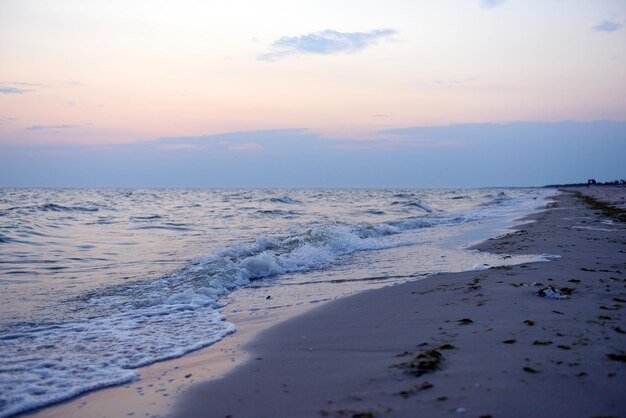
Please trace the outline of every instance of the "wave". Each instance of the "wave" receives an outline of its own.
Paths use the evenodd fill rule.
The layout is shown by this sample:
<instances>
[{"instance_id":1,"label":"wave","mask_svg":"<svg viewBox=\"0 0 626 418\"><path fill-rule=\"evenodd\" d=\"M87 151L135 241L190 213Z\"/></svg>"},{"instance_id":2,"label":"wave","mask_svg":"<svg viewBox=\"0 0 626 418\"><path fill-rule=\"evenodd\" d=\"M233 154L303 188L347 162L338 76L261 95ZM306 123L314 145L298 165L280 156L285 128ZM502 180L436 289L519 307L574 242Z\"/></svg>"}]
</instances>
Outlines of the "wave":
<instances>
[{"instance_id":1,"label":"wave","mask_svg":"<svg viewBox=\"0 0 626 418\"><path fill-rule=\"evenodd\" d=\"M0 234L0 243L7 243L16 241L15 239L7 236L1 233Z\"/></svg>"},{"instance_id":2,"label":"wave","mask_svg":"<svg viewBox=\"0 0 626 418\"><path fill-rule=\"evenodd\" d=\"M131 216L130 219L132 221L144 221L151 220L162 219L162 215L158 215L154 214L156 215L139 215Z\"/></svg>"},{"instance_id":3,"label":"wave","mask_svg":"<svg viewBox=\"0 0 626 418\"><path fill-rule=\"evenodd\" d=\"M58 204L52 203L47 203L42 205L24 206L20 206L12 207L5 209L1 212L6 212L26 210L31 211L41 211L64 212L95 212L99 211L99 207L75 206L66 206Z\"/></svg>"},{"instance_id":4,"label":"wave","mask_svg":"<svg viewBox=\"0 0 626 418\"><path fill-rule=\"evenodd\" d=\"M8 354L0 363L0 391L2 395L0 405L0 417L6 417L65 400L95 389L126 383L137 379L139 375L134 369L157 361L176 357L218 341L228 334L234 332L234 326L225 322L219 313L199 310L174 313L175 306L168 309L162 307L148 308L133 314L126 312L109 316L97 317L89 321L68 323L55 326L42 326L25 325L14 333L2 337L3 353ZM179 338L179 334L192 331L192 335ZM158 341L156 348L153 340Z\"/></svg>"},{"instance_id":5,"label":"wave","mask_svg":"<svg viewBox=\"0 0 626 418\"><path fill-rule=\"evenodd\" d=\"M301 204L302 202L298 200L292 198L288 196L285 196L281 197L274 197L270 198L262 199L262 201L277 203L290 204Z\"/></svg>"},{"instance_id":6,"label":"wave","mask_svg":"<svg viewBox=\"0 0 626 418\"><path fill-rule=\"evenodd\" d=\"M161 225L148 225L131 227L130 230L161 230L182 231L192 231L195 229L184 226L186 224L169 223L165 223Z\"/></svg>"},{"instance_id":7,"label":"wave","mask_svg":"<svg viewBox=\"0 0 626 418\"><path fill-rule=\"evenodd\" d=\"M108 288L86 296L78 302L83 303L88 319L50 326L33 324L17 325L2 341L4 357L0 362L0 389L4 403L0 405L0 417L15 414L48 404L61 401L93 389L131 381L139 376L133 369L158 361L180 356L218 341L236 330L217 310L222 307L221 298L237 288L256 281L290 273L325 269L339 262L341 257L359 251L377 250L415 244L416 238L391 241L385 237L413 229L431 226L443 220L410 218L394 222L353 226L330 224L307 229L301 233L272 238L263 236L251 243L236 243L195 259L185 269L150 282Z\"/></svg>"},{"instance_id":8,"label":"wave","mask_svg":"<svg viewBox=\"0 0 626 418\"><path fill-rule=\"evenodd\" d=\"M422 200L420 199L414 199L416 200L408 201L394 201L390 204L396 206L412 207L416 207L423 210L428 213L432 213L434 211L432 207Z\"/></svg>"},{"instance_id":9,"label":"wave","mask_svg":"<svg viewBox=\"0 0 626 418\"><path fill-rule=\"evenodd\" d=\"M480 205L481 206L485 207L495 205L499 205L505 202L512 200L513 198L506 193L502 191L495 194L497 195L492 194L488 194L483 197L488 199L490 199Z\"/></svg>"},{"instance_id":10,"label":"wave","mask_svg":"<svg viewBox=\"0 0 626 418\"><path fill-rule=\"evenodd\" d=\"M99 210L99 208L95 207L71 206L65 206L57 204L52 203L48 203L43 205L39 207L40 210L47 211L58 211L81 212L95 212Z\"/></svg>"},{"instance_id":11,"label":"wave","mask_svg":"<svg viewBox=\"0 0 626 418\"><path fill-rule=\"evenodd\" d=\"M275 210L257 210L256 212L263 215L271 216L292 217L296 216L300 214L300 211L291 210L287 211L282 210L278 209L273 209Z\"/></svg>"}]
</instances>

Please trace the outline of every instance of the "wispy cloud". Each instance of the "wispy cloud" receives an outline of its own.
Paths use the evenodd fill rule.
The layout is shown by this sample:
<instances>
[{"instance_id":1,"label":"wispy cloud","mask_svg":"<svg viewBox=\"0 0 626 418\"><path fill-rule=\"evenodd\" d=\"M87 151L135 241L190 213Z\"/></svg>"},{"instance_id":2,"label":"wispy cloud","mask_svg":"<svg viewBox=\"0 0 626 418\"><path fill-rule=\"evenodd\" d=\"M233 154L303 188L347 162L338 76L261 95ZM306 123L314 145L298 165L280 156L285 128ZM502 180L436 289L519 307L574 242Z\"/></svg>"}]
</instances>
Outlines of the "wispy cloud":
<instances>
[{"instance_id":1,"label":"wispy cloud","mask_svg":"<svg viewBox=\"0 0 626 418\"><path fill-rule=\"evenodd\" d=\"M5 81L0 83L0 94L21 94L28 93L36 91L32 88L45 87L41 84L25 82L9 82Z\"/></svg>"},{"instance_id":2,"label":"wispy cloud","mask_svg":"<svg viewBox=\"0 0 626 418\"><path fill-rule=\"evenodd\" d=\"M481 0L481 3L483 7L488 8L493 8L498 6L504 3L507 0Z\"/></svg>"},{"instance_id":3,"label":"wispy cloud","mask_svg":"<svg viewBox=\"0 0 626 418\"><path fill-rule=\"evenodd\" d=\"M31 131L56 130L59 129L70 129L78 127L78 125L60 124L58 125L34 125L26 127L25 129Z\"/></svg>"},{"instance_id":4,"label":"wispy cloud","mask_svg":"<svg viewBox=\"0 0 626 418\"><path fill-rule=\"evenodd\" d=\"M616 22L605 20L601 23L593 26L591 28L596 31L605 32L614 32L623 28L624 26L623 24Z\"/></svg>"},{"instance_id":5,"label":"wispy cloud","mask_svg":"<svg viewBox=\"0 0 626 418\"><path fill-rule=\"evenodd\" d=\"M0 116L0 125L4 125L8 122L14 121L17 120L15 117L6 117Z\"/></svg>"},{"instance_id":6,"label":"wispy cloud","mask_svg":"<svg viewBox=\"0 0 626 418\"><path fill-rule=\"evenodd\" d=\"M0 86L0 94L22 94L31 92L34 90L29 89L25 89L7 86Z\"/></svg>"},{"instance_id":7,"label":"wispy cloud","mask_svg":"<svg viewBox=\"0 0 626 418\"><path fill-rule=\"evenodd\" d=\"M393 35L397 33L394 29L379 29L368 32L341 32L333 30L326 30L299 36L283 36L272 44L272 51L258 56L258 59L264 61L275 61L292 55L305 54L330 55L344 53L354 53L374 44L379 40Z\"/></svg>"}]
</instances>

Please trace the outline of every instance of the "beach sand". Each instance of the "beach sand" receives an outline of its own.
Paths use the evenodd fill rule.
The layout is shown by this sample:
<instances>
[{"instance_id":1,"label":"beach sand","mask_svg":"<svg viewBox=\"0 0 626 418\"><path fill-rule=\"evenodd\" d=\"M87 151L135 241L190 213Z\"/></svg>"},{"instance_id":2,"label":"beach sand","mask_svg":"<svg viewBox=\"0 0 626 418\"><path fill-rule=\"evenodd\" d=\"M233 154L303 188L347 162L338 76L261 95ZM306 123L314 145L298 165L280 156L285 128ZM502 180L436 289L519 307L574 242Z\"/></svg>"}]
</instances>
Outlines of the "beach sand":
<instances>
[{"instance_id":1,"label":"beach sand","mask_svg":"<svg viewBox=\"0 0 626 418\"><path fill-rule=\"evenodd\" d=\"M484 417L567 417L626 416L626 227L584 204L573 192L592 194L597 199L615 202L623 201L625 188L580 188L557 195L553 204L505 237L489 240L476 248L502 254L549 254L561 257L552 261L453 274L442 274L419 281L366 292L332 302L261 332L246 348L251 358L222 378L192 386L179 399L172 414L177 417L414 417L461 416ZM564 299L555 299L539 296L542 288L552 285Z\"/></svg>"}]
</instances>

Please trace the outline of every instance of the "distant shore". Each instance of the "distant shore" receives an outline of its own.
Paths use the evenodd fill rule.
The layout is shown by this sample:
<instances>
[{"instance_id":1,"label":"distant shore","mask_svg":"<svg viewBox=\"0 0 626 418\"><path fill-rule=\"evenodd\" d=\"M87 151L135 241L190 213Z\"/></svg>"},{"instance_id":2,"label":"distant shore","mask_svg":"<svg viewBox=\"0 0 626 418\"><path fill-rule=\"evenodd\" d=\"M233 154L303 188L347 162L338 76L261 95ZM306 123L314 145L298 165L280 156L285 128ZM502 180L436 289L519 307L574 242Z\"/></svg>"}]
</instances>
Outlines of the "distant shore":
<instances>
[{"instance_id":1,"label":"distant shore","mask_svg":"<svg viewBox=\"0 0 626 418\"><path fill-rule=\"evenodd\" d=\"M179 417L397 417L432 416L555 417L626 416L626 336L624 307L626 303L626 226L597 207L590 207L572 192L558 195L548 209L532 217L514 233L482 243L476 249L503 254L542 253L558 256L554 261L435 276L428 279L358 294L323 306L264 331L247 347L253 358L223 378L194 386L180 398L173 415ZM567 189L584 194L594 189L593 201L608 202L618 215L624 198L624 188Z\"/></svg>"}]
</instances>

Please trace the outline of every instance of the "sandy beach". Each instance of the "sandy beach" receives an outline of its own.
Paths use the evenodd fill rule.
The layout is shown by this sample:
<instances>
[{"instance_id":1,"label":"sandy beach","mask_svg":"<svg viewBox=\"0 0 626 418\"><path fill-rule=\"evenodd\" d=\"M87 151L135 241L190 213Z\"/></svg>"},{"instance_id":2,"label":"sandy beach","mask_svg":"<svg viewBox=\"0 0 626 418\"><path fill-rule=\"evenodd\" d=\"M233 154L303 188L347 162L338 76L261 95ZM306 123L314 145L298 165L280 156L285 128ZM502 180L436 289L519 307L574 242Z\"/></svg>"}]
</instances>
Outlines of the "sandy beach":
<instances>
[{"instance_id":1,"label":"sandy beach","mask_svg":"<svg viewBox=\"0 0 626 418\"><path fill-rule=\"evenodd\" d=\"M553 261L454 274L441 274L424 280L363 293L330 303L264 331L244 348L251 353L249 360L224 377L194 386L180 398L172 414L177 417L367 417L464 416L485 417L626 416L626 330L624 311L626 300L626 231L624 225L585 205L573 192L590 193L586 188L560 193L548 209L536 215L512 234L480 244L478 250L506 254L529 253L555 255ZM623 201L624 188L592 188L594 198L614 202Z\"/></svg>"}]
</instances>

